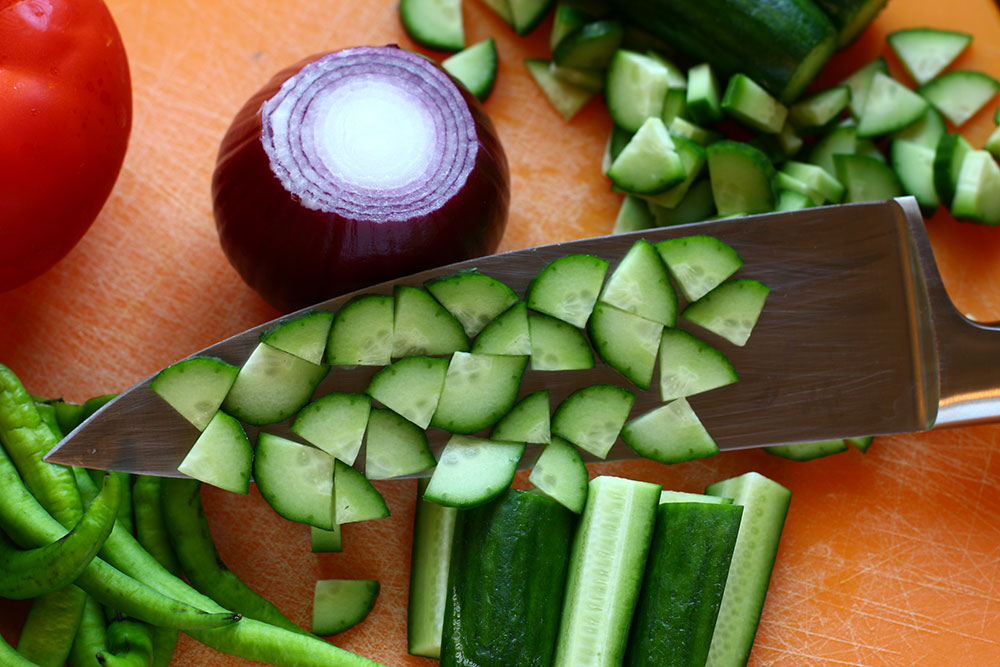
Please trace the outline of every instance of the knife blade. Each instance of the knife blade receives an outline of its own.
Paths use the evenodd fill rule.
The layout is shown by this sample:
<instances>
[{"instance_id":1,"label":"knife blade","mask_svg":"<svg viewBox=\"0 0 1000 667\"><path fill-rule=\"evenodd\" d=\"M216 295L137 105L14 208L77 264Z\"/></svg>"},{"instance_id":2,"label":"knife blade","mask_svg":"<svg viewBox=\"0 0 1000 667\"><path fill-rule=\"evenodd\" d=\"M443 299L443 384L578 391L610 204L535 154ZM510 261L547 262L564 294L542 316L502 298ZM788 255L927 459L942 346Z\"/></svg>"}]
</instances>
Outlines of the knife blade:
<instances>
[{"instance_id":1,"label":"knife blade","mask_svg":"<svg viewBox=\"0 0 1000 667\"><path fill-rule=\"evenodd\" d=\"M248 357L265 329L311 309L334 311L360 293L391 294L394 284L419 286L431 278L473 267L504 282L522 296L532 278L548 262L571 253L593 254L611 261L611 271L637 239L660 240L696 234L709 234L733 246L745 260L736 277L754 278L771 287L770 295L749 342L741 348L683 321L680 325L726 353L740 376L739 382L688 399L721 450L839 438L910 432L1000 419L1000 365L995 360L1000 347L999 327L969 321L954 308L940 279L921 213L911 196L887 201L832 206L683 225L559 243L479 258L429 270L333 299L259 325L193 354L215 356L240 366ZM45 459L52 462L144 474L180 476L176 469L199 432L149 388L153 375L119 395L74 430ZM551 372L527 370L520 394L548 388L553 407L577 388L596 383L619 384L636 393L633 417L660 405L657 387L640 391L615 371L599 361L593 370ZM333 391L362 392L377 368L334 368L316 390L317 396ZM246 426L251 442L261 429L297 440L286 422L262 427ZM605 460L635 459L636 455L619 439ZM437 455L449 434L431 427L427 434ZM520 466L530 468L539 449L530 447Z\"/></svg>"}]
</instances>

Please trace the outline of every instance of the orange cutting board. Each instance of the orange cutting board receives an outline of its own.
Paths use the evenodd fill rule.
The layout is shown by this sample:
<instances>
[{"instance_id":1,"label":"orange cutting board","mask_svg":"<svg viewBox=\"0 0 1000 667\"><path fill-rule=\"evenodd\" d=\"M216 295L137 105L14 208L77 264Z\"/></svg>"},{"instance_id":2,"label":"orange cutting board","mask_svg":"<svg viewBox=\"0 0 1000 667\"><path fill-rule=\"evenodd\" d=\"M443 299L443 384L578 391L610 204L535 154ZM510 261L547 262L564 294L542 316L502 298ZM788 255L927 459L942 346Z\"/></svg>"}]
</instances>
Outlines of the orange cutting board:
<instances>
[{"instance_id":1,"label":"orange cutting board","mask_svg":"<svg viewBox=\"0 0 1000 667\"><path fill-rule=\"evenodd\" d=\"M219 140L242 102L279 69L313 52L364 44L414 44L402 33L394 0L314 1L201 0L195 4L157 0L108 0L130 56L135 98L134 130L121 178L105 210L77 248L48 274L0 298L0 361L15 369L33 393L77 400L120 390L206 345L278 315L240 281L217 246L208 187ZM792 463L758 451L743 451L670 467L648 462L592 465L591 474L625 475L692 492L720 479L755 469L792 489L793 497L751 665L1000 665L1000 455L1000 426L878 438L866 456L853 451L808 463ZM524 57L547 57L549 20L522 40L475 0L469 0L464 8L468 42L496 37L501 61L497 86L486 105L506 148L512 174L512 206L502 250L609 233L620 201L598 169L610 122L598 99L567 124L550 108L522 66ZM406 605L415 482L379 482L393 515L388 519L344 526L344 553L311 555L307 529L278 518L254 491L247 497L206 489L211 524L224 562L299 623L309 626L312 586L317 578L377 578L383 586L375 609L363 624L334 638L336 643L389 665L431 665L434 661L406 656ZM980 69L1000 78L1000 13L992 0L892 0L867 33L831 63L822 78L831 83L884 50L884 35L901 27L934 26L972 32L976 40L955 66ZM1000 230L960 223L940 212L928 224L946 284L960 309L982 320L1000 319ZM177 665L242 665L183 636L174 658ZM992 129L994 103L961 129L973 145L981 145ZM15 641L27 603L3 603L0 632Z\"/></svg>"}]
</instances>

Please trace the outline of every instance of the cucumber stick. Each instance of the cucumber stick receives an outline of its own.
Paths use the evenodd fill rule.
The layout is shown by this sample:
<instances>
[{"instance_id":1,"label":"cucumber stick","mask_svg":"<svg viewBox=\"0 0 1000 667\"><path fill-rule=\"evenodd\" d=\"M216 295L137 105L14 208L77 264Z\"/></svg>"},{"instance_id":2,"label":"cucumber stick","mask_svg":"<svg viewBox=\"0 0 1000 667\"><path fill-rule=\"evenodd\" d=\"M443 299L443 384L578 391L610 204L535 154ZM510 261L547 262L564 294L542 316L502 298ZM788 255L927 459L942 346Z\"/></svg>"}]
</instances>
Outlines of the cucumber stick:
<instances>
[{"instance_id":1,"label":"cucumber stick","mask_svg":"<svg viewBox=\"0 0 1000 667\"><path fill-rule=\"evenodd\" d=\"M443 627L453 540L458 510L424 500L421 496L428 482L427 477L418 481L416 513L415 512L408 607L408 653L435 659L440 658Z\"/></svg>"},{"instance_id":2,"label":"cucumber stick","mask_svg":"<svg viewBox=\"0 0 1000 667\"><path fill-rule=\"evenodd\" d=\"M510 489L493 502L461 513L456 523L448 586L440 664L445 667L473 665L480 667L530 667L550 664L555 645L559 613L576 516L555 501L540 494Z\"/></svg>"},{"instance_id":3,"label":"cucumber stick","mask_svg":"<svg viewBox=\"0 0 1000 667\"><path fill-rule=\"evenodd\" d=\"M621 665L628 638L628 630L639 593L654 526L661 485L608 476L599 476L590 481L587 501L573 542L554 667L617 667Z\"/></svg>"}]
</instances>

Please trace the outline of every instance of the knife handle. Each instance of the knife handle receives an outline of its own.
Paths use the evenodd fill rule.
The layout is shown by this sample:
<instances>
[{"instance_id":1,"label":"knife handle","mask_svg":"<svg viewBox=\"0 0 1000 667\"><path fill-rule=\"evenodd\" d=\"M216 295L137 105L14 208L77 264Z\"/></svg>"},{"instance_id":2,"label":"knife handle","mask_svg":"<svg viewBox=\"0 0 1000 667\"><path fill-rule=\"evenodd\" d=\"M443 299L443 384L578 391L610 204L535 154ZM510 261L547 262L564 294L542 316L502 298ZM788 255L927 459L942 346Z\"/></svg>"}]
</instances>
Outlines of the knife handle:
<instances>
[{"instance_id":1,"label":"knife handle","mask_svg":"<svg viewBox=\"0 0 1000 667\"><path fill-rule=\"evenodd\" d=\"M975 322L954 311L948 320L938 325L938 364L940 375L940 391L938 415L933 428L942 428L1000 421L1000 322L988 323Z\"/></svg>"}]
</instances>

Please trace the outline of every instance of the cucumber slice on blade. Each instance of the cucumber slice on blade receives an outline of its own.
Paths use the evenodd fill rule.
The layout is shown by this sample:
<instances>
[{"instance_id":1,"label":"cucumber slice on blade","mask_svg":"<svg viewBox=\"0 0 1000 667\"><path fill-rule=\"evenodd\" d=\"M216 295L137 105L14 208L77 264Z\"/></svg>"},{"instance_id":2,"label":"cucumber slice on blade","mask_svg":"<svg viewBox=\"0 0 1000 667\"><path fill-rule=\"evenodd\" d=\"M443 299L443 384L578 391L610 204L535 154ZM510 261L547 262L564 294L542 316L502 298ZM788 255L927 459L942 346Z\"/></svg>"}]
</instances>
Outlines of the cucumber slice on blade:
<instances>
[{"instance_id":1,"label":"cucumber slice on blade","mask_svg":"<svg viewBox=\"0 0 1000 667\"><path fill-rule=\"evenodd\" d=\"M524 397L505 415L497 422L491 433L491 439L498 441L533 443L547 443L551 441L550 422L550 403L548 390L539 390Z\"/></svg>"},{"instance_id":2,"label":"cucumber slice on blade","mask_svg":"<svg viewBox=\"0 0 1000 667\"><path fill-rule=\"evenodd\" d=\"M362 473L338 460L335 460L334 486L335 506L335 516L338 524L343 524L382 518L390 516L388 507L383 497L367 478Z\"/></svg>"},{"instance_id":3,"label":"cucumber slice on blade","mask_svg":"<svg viewBox=\"0 0 1000 667\"><path fill-rule=\"evenodd\" d=\"M465 270L457 273L433 279L425 284L426 289L460 322L467 336L474 337L490 322L517 302L518 298L512 289L500 281L475 270Z\"/></svg>"},{"instance_id":4,"label":"cucumber slice on blade","mask_svg":"<svg viewBox=\"0 0 1000 667\"><path fill-rule=\"evenodd\" d=\"M784 444L764 447L765 452L779 457L797 461L807 461L828 456L848 450L848 443L843 439L826 440Z\"/></svg>"},{"instance_id":5,"label":"cucumber slice on blade","mask_svg":"<svg viewBox=\"0 0 1000 667\"><path fill-rule=\"evenodd\" d=\"M178 467L179 472L208 484L236 493L247 494L252 467L253 449L241 424L236 419L219 410L209 422Z\"/></svg>"},{"instance_id":6,"label":"cucumber slice on blade","mask_svg":"<svg viewBox=\"0 0 1000 667\"><path fill-rule=\"evenodd\" d=\"M542 451L529 476L529 481L544 493L556 500L572 511L578 514L582 512L586 501L588 489L588 474L586 466L577 449L561 438L556 437Z\"/></svg>"},{"instance_id":7,"label":"cucumber slice on blade","mask_svg":"<svg viewBox=\"0 0 1000 667\"><path fill-rule=\"evenodd\" d=\"M485 101L491 93L495 83L498 67L498 56L494 38L488 38L456 53L441 61L441 66L450 74L460 82L480 101Z\"/></svg>"},{"instance_id":8,"label":"cucumber slice on blade","mask_svg":"<svg viewBox=\"0 0 1000 667\"><path fill-rule=\"evenodd\" d=\"M738 279L723 283L697 301L688 306L682 313L683 318L716 334L738 346L745 346L760 315L770 290L766 285L754 280Z\"/></svg>"},{"instance_id":9,"label":"cucumber slice on blade","mask_svg":"<svg viewBox=\"0 0 1000 667\"><path fill-rule=\"evenodd\" d=\"M480 354L509 355L530 355L532 351L527 309L526 303L517 302L485 326L476 338L471 349L471 353Z\"/></svg>"},{"instance_id":10,"label":"cucumber slice on blade","mask_svg":"<svg viewBox=\"0 0 1000 667\"><path fill-rule=\"evenodd\" d=\"M484 504L500 494L509 487L525 449L525 444L500 442L456 434L446 444L423 495L424 499L449 507L466 508Z\"/></svg>"},{"instance_id":11,"label":"cucumber slice on blade","mask_svg":"<svg viewBox=\"0 0 1000 667\"><path fill-rule=\"evenodd\" d=\"M668 329L663 331L659 348L660 374L659 382L662 402L666 402L708 391L737 382L739 378L731 363L724 354L696 337L681 329Z\"/></svg>"},{"instance_id":12,"label":"cucumber slice on blade","mask_svg":"<svg viewBox=\"0 0 1000 667\"><path fill-rule=\"evenodd\" d=\"M713 237L706 235L694 235L665 240L656 244L656 248L670 273L677 282L684 296L690 301L696 301L719 285L742 267L743 261L739 254L729 245Z\"/></svg>"},{"instance_id":13,"label":"cucumber slice on blade","mask_svg":"<svg viewBox=\"0 0 1000 667\"><path fill-rule=\"evenodd\" d=\"M309 402L316 388L329 371L327 366L313 363L260 342L240 370L222 405L221 409L248 424L262 425L280 422L294 415Z\"/></svg>"},{"instance_id":14,"label":"cucumber slice on blade","mask_svg":"<svg viewBox=\"0 0 1000 667\"><path fill-rule=\"evenodd\" d=\"M485 355L456 352L449 363L438 403L430 425L455 433L471 434L493 425L512 408L516 401L521 379L529 357L498 355Z\"/></svg>"},{"instance_id":15,"label":"cucumber slice on blade","mask_svg":"<svg viewBox=\"0 0 1000 667\"><path fill-rule=\"evenodd\" d=\"M594 346L603 360L611 367L618 371L634 384L643 389L648 389L651 382L663 325L643 318L602 302L598 302L588 323L588 331Z\"/></svg>"},{"instance_id":16,"label":"cucumber slice on blade","mask_svg":"<svg viewBox=\"0 0 1000 667\"><path fill-rule=\"evenodd\" d=\"M326 352L326 362L331 365L356 366L383 366L390 363L392 353L394 300L392 296L378 295L366 295L351 299L338 311L332 324Z\"/></svg>"},{"instance_id":17,"label":"cucumber slice on blade","mask_svg":"<svg viewBox=\"0 0 1000 667\"><path fill-rule=\"evenodd\" d=\"M528 317L531 345L531 369L549 371L590 369L594 367L595 361L589 342L581 330L559 319L538 313L530 313Z\"/></svg>"},{"instance_id":18,"label":"cucumber slice on blade","mask_svg":"<svg viewBox=\"0 0 1000 667\"><path fill-rule=\"evenodd\" d=\"M287 519L331 531L338 524L335 515L334 489L335 459L322 450L295 442L270 433L262 432L258 437L253 467L255 480L262 496L279 515Z\"/></svg>"},{"instance_id":19,"label":"cucumber slice on blade","mask_svg":"<svg viewBox=\"0 0 1000 667\"><path fill-rule=\"evenodd\" d=\"M665 266L655 247L644 239L639 239L629 250L610 276L600 294L599 301L643 318L671 327L676 323L677 313L677 296L673 289Z\"/></svg>"},{"instance_id":20,"label":"cucumber slice on blade","mask_svg":"<svg viewBox=\"0 0 1000 667\"><path fill-rule=\"evenodd\" d=\"M365 442L365 476L370 480L388 479L417 473L434 467L436 462L428 444L427 436L424 430L389 409L375 408L370 413Z\"/></svg>"},{"instance_id":21,"label":"cucumber slice on blade","mask_svg":"<svg viewBox=\"0 0 1000 667\"><path fill-rule=\"evenodd\" d=\"M322 364L334 314L323 311L313 311L278 324L261 335L262 342L316 364Z\"/></svg>"},{"instance_id":22,"label":"cucumber slice on blade","mask_svg":"<svg viewBox=\"0 0 1000 667\"><path fill-rule=\"evenodd\" d=\"M406 357L380 370L372 379L366 391L375 400L411 421L422 429L430 424L438 404L447 371L448 363L446 359L426 357Z\"/></svg>"},{"instance_id":23,"label":"cucumber slice on blade","mask_svg":"<svg viewBox=\"0 0 1000 667\"><path fill-rule=\"evenodd\" d=\"M413 287L397 285L394 290L395 307L394 312L392 357L397 358L419 355L449 355L455 351L468 351L468 341L464 329L457 319L453 316L425 290Z\"/></svg>"},{"instance_id":24,"label":"cucumber slice on blade","mask_svg":"<svg viewBox=\"0 0 1000 667\"><path fill-rule=\"evenodd\" d=\"M205 429L222 404L237 376L239 368L220 359L205 357L194 357L176 363L159 372L150 385L151 389L201 431Z\"/></svg>"},{"instance_id":25,"label":"cucumber slice on blade","mask_svg":"<svg viewBox=\"0 0 1000 667\"><path fill-rule=\"evenodd\" d=\"M718 453L718 448L687 401L681 398L653 410L627 423L622 430L622 438L638 455L666 464L675 463L712 456Z\"/></svg>"},{"instance_id":26,"label":"cucumber slice on blade","mask_svg":"<svg viewBox=\"0 0 1000 667\"><path fill-rule=\"evenodd\" d=\"M528 308L562 320L576 327L584 327L600 293L609 264L605 259L589 255L571 254L555 260L542 268L529 285L525 299Z\"/></svg>"},{"instance_id":27,"label":"cucumber slice on blade","mask_svg":"<svg viewBox=\"0 0 1000 667\"><path fill-rule=\"evenodd\" d=\"M551 428L553 435L557 435L599 458L604 458L616 440L627 418L635 399L635 394L619 386L602 384L585 387L572 393L560 404L552 418Z\"/></svg>"},{"instance_id":28,"label":"cucumber slice on blade","mask_svg":"<svg viewBox=\"0 0 1000 667\"><path fill-rule=\"evenodd\" d=\"M349 465L353 465L361 446L368 421L371 404L370 397L359 394L331 393L316 400L304 407L298 414L290 427L291 431L315 446Z\"/></svg>"}]
</instances>

